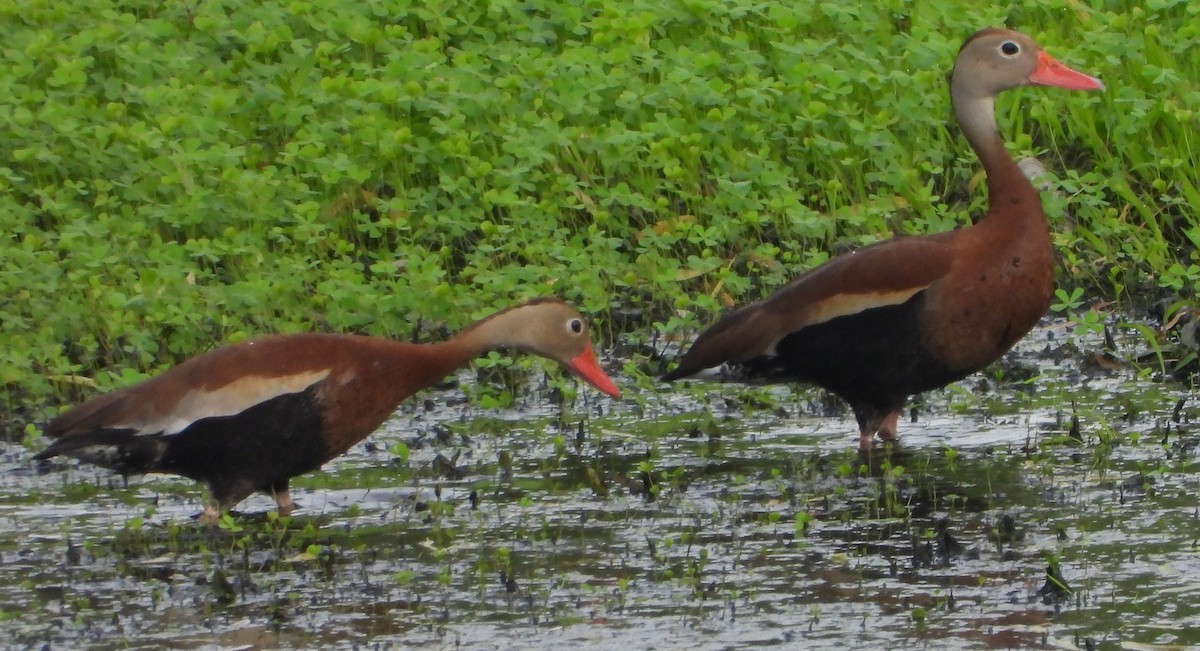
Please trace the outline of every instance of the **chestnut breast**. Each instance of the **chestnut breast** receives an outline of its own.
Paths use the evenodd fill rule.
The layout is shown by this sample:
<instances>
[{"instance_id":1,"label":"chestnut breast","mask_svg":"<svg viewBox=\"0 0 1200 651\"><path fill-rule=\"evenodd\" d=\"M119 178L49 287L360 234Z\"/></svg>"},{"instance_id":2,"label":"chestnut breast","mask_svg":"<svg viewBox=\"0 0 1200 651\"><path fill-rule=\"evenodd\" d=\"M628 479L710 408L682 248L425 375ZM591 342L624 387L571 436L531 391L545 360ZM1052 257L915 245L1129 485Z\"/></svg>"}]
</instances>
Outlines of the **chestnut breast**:
<instances>
[{"instance_id":1,"label":"chestnut breast","mask_svg":"<svg viewBox=\"0 0 1200 651\"><path fill-rule=\"evenodd\" d=\"M951 272L929 289L928 308L923 316L922 330L924 343L948 368L974 371L997 360L1044 315L1050 304L1054 286L1054 255L1047 226L1039 202L1013 206L1023 210L1007 219L983 220L974 227L955 232L954 252Z\"/></svg>"}]
</instances>

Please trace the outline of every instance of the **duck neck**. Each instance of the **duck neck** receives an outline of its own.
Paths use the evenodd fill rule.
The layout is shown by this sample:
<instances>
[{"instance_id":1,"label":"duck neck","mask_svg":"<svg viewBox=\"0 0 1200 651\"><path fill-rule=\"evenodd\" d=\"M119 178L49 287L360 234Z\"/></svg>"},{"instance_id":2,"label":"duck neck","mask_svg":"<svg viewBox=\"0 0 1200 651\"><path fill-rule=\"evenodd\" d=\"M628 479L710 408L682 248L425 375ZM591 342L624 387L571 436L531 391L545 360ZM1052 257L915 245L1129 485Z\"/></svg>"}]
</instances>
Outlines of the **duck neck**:
<instances>
[{"instance_id":1,"label":"duck neck","mask_svg":"<svg viewBox=\"0 0 1200 651\"><path fill-rule=\"evenodd\" d=\"M990 209L987 216L1002 215L1012 218L1041 215L1040 198L1030 182L1007 151L996 125L994 106L995 97L961 97L952 91L952 97L956 118L968 142L979 158L985 170ZM1031 203L1038 207L1033 209L1018 204ZM1003 211L995 209L1001 205L1008 205Z\"/></svg>"},{"instance_id":2,"label":"duck neck","mask_svg":"<svg viewBox=\"0 0 1200 651\"><path fill-rule=\"evenodd\" d=\"M467 327L441 345L454 352L446 355L458 358L462 364L496 349L507 348L522 350L528 349L526 333L522 328L522 321L516 308L510 308L491 315Z\"/></svg>"}]
</instances>

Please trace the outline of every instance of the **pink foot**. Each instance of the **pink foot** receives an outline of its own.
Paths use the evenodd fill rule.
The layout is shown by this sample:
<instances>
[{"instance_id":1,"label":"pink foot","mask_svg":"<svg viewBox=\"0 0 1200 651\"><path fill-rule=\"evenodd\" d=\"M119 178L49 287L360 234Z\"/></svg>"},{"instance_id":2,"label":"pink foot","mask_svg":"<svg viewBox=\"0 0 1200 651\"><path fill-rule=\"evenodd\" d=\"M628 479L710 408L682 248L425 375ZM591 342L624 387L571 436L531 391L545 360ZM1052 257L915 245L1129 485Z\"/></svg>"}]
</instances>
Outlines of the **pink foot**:
<instances>
[{"instance_id":1,"label":"pink foot","mask_svg":"<svg viewBox=\"0 0 1200 651\"><path fill-rule=\"evenodd\" d=\"M892 411L885 416L881 423L877 433L880 439L884 441L897 442L899 438L897 433L899 413L898 411Z\"/></svg>"},{"instance_id":2,"label":"pink foot","mask_svg":"<svg viewBox=\"0 0 1200 651\"><path fill-rule=\"evenodd\" d=\"M211 526L215 526L219 524L221 513L219 505L215 504L208 504L198 518L201 523Z\"/></svg>"},{"instance_id":3,"label":"pink foot","mask_svg":"<svg viewBox=\"0 0 1200 651\"><path fill-rule=\"evenodd\" d=\"M276 502L278 514L281 516L288 516L294 511L295 505L288 490L284 490L275 493L274 497Z\"/></svg>"}]
</instances>

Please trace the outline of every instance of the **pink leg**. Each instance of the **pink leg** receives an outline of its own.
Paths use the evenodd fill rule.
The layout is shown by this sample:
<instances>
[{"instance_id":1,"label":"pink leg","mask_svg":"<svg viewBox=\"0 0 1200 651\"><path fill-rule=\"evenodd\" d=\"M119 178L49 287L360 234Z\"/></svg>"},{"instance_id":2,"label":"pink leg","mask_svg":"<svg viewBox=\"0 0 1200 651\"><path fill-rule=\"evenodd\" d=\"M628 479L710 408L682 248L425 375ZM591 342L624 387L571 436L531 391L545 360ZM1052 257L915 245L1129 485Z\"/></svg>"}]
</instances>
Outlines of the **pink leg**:
<instances>
[{"instance_id":1,"label":"pink leg","mask_svg":"<svg viewBox=\"0 0 1200 651\"><path fill-rule=\"evenodd\" d=\"M893 410L884 417L881 423L877 433L881 440L886 441L898 442L898 435L897 431L898 427L899 410Z\"/></svg>"},{"instance_id":2,"label":"pink leg","mask_svg":"<svg viewBox=\"0 0 1200 651\"><path fill-rule=\"evenodd\" d=\"M219 505L215 503L210 503L205 506L204 510L199 517L199 521L205 525L216 526L219 522L221 514L221 510Z\"/></svg>"},{"instance_id":3,"label":"pink leg","mask_svg":"<svg viewBox=\"0 0 1200 651\"><path fill-rule=\"evenodd\" d=\"M899 414L899 410L891 410L879 418L865 419L860 419L860 436L859 447L861 451L868 451L872 449L874 437L878 435L881 440L887 442L898 442L897 430Z\"/></svg>"},{"instance_id":4,"label":"pink leg","mask_svg":"<svg viewBox=\"0 0 1200 651\"><path fill-rule=\"evenodd\" d=\"M288 516L293 512L295 505L287 489L275 491L274 496L277 507L278 514L281 516Z\"/></svg>"}]
</instances>

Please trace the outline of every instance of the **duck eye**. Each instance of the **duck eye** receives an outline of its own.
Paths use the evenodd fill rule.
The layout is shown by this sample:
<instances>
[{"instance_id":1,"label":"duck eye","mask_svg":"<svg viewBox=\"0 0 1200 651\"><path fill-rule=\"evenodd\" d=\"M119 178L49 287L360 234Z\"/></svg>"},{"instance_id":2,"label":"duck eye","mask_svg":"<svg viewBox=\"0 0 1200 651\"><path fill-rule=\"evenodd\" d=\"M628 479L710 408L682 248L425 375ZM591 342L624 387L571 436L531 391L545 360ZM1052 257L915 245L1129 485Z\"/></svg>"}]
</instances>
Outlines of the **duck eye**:
<instances>
[{"instance_id":1,"label":"duck eye","mask_svg":"<svg viewBox=\"0 0 1200 651\"><path fill-rule=\"evenodd\" d=\"M1011 57L1017 55L1020 51L1019 45L1012 41L1005 41L1000 46L1000 51L1006 56Z\"/></svg>"},{"instance_id":2,"label":"duck eye","mask_svg":"<svg viewBox=\"0 0 1200 651\"><path fill-rule=\"evenodd\" d=\"M569 330L575 334L581 334L584 328L581 319L570 319L567 325Z\"/></svg>"}]
</instances>

